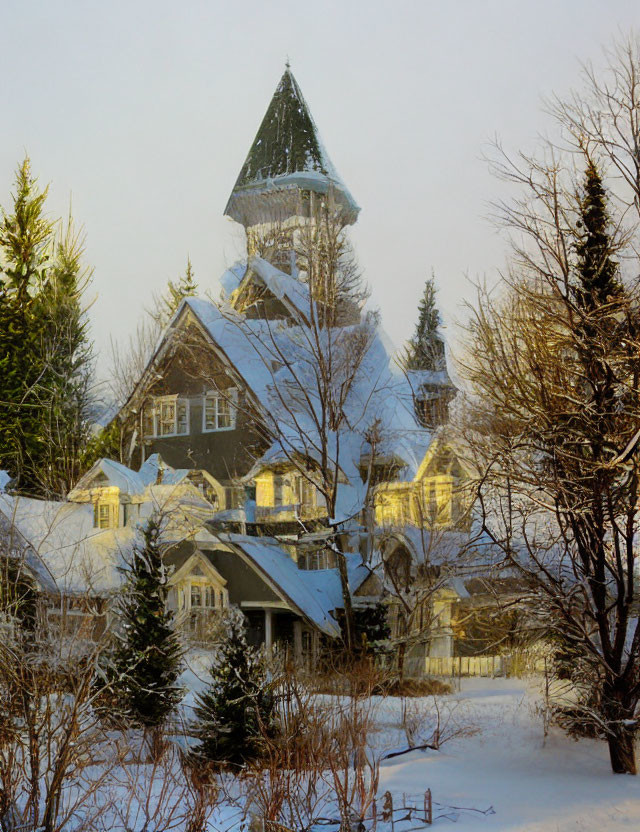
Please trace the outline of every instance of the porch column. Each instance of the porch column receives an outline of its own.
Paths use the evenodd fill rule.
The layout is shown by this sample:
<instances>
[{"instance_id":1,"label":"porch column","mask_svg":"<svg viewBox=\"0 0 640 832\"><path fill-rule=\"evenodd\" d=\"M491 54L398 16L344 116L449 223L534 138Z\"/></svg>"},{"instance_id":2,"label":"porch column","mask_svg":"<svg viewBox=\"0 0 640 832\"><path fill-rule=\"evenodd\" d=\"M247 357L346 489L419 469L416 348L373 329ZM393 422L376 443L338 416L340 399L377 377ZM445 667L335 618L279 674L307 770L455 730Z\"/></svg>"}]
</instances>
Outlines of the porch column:
<instances>
[{"instance_id":1,"label":"porch column","mask_svg":"<svg viewBox=\"0 0 640 832\"><path fill-rule=\"evenodd\" d=\"M301 664L303 656L302 641L302 623L299 619L294 622L293 626L294 638L294 654L296 663Z\"/></svg>"},{"instance_id":2,"label":"porch column","mask_svg":"<svg viewBox=\"0 0 640 832\"><path fill-rule=\"evenodd\" d=\"M273 614L271 609L265 609L265 645L268 651L271 649L273 642Z\"/></svg>"}]
</instances>

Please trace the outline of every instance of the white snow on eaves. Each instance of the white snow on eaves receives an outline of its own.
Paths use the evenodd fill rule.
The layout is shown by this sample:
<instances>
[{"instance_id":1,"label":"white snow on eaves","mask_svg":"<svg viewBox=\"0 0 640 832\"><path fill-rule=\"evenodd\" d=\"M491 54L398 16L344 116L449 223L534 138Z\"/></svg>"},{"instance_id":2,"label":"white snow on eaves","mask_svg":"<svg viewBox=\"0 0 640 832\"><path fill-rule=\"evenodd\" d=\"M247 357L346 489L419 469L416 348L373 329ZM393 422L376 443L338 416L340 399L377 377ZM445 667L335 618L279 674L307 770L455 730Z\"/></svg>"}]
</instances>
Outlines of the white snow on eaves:
<instances>
[{"instance_id":1,"label":"white snow on eaves","mask_svg":"<svg viewBox=\"0 0 640 832\"><path fill-rule=\"evenodd\" d=\"M280 546L277 541L271 538L218 533L218 538L240 548L251 561L258 567L258 571L267 577L294 605L307 618L328 635L335 637L340 636L340 627L331 612L343 606L340 578L337 569L314 571L300 570L292 559ZM356 559L350 561L349 577L354 590L369 572Z\"/></svg>"}]
</instances>

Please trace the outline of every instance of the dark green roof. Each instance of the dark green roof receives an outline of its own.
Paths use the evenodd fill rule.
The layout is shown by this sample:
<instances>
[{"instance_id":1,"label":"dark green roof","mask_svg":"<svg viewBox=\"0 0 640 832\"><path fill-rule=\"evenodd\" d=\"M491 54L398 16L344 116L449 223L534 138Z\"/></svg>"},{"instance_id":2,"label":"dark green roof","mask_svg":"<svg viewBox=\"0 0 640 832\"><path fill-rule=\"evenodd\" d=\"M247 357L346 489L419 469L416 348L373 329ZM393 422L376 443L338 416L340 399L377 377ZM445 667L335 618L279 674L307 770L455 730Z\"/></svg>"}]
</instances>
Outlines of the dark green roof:
<instances>
[{"instance_id":1,"label":"dark green roof","mask_svg":"<svg viewBox=\"0 0 640 832\"><path fill-rule=\"evenodd\" d=\"M267 191L276 188L296 187L326 193L329 187L334 188L339 194L340 200L356 218L358 210L357 205L338 176L320 140L318 131L299 87L288 65L274 94L241 170L226 208L225 213L243 222L243 213L238 206L238 199L244 194Z\"/></svg>"},{"instance_id":2,"label":"dark green roof","mask_svg":"<svg viewBox=\"0 0 640 832\"><path fill-rule=\"evenodd\" d=\"M324 155L311 114L291 70L287 67L278 85L236 182L236 188L259 181L297 172L315 171L329 176L331 165Z\"/></svg>"}]
</instances>

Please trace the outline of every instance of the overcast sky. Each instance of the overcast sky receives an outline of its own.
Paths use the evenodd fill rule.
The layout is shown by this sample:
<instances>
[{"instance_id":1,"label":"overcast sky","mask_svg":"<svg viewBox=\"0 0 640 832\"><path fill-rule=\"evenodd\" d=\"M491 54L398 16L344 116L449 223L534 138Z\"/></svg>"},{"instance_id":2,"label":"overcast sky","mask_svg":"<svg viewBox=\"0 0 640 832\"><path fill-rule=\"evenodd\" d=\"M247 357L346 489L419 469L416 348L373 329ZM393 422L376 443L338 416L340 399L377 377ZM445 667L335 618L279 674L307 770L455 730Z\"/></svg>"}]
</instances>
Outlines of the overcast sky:
<instances>
[{"instance_id":1,"label":"overcast sky","mask_svg":"<svg viewBox=\"0 0 640 832\"><path fill-rule=\"evenodd\" d=\"M541 111L541 96L579 85L580 60L600 61L601 47L619 33L640 25L639 0L420 0L313 2L280 0L136 1L0 0L0 204L8 206L15 166L27 151L41 183L51 185L48 207L54 215L66 214L72 197L74 218L87 230L87 261L94 267L92 331L104 362L110 338L127 339L152 292L159 292L183 270L189 254L201 287L216 292L219 274L243 253L238 225L223 217L224 206L288 57L334 164L362 209L352 236L376 306L381 308L385 330L398 345L411 335L424 282L433 267L448 333L453 337L462 302L472 294L466 276L491 275L504 262L505 242L487 221L487 203L505 188L492 179L481 157L487 142L497 133L509 148L530 147L550 123Z\"/></svg>"}]
</instances>

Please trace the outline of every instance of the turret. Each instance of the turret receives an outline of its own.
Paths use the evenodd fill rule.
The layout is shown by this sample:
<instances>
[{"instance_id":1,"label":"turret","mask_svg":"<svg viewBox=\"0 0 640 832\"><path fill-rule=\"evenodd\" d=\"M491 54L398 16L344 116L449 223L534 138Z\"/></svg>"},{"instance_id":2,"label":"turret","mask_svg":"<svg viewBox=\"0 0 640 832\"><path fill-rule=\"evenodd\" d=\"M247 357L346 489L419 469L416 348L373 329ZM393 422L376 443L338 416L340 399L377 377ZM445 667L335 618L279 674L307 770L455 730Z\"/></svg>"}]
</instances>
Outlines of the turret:
<instances>
[{"instance_id":1,"label":"turret","mask_svg":"<svg viewBox=\"0 0 640 832\"><path fill-rule=\"evenodd\" d=\"M277 256L268 258L279 267L290 271L295 232L315 217L322 202L329 200L332 206L339 211L344 224L353 224L357 219L359 208L330 161L304 98L290 68L287 64L226 205L225 214L243 225L247 233L248 254L265 254L265 248L277 249Z\"/></svg>"}]
</instances>

